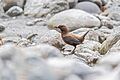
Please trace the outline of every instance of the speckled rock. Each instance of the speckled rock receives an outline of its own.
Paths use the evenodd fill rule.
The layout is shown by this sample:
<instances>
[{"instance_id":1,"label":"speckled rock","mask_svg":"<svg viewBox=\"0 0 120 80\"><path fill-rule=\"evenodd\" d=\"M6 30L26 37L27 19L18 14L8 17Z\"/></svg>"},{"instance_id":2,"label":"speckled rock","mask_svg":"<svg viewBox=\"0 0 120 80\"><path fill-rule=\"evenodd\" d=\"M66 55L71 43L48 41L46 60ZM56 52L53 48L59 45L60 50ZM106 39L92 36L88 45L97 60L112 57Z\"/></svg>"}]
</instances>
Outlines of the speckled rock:
<instances>
[{"instance_id":1,"label":"speckled rock","mask_svg":"<svg viewBox=\"0 0 120 80\"><path fill-rule=\"evenodd\" d=\"M32 52L27 53L27 50L23 48L17 47L14 45L9 45L7 44L1 47L0 48L0 61L1 65L0 67L1 73L0 71L1 76L0 74L0 79L4 79L7 80L5 79L16 80L22 79L29 80L41 80L39 79L46 80L55 80L55 77L52 76L54 76L51 72L50 68L49 67L44 60L43 60L37 55L31 51Z\"/></svg>"},{"instance_id":2,"label":"speckled rock","mask_svg":"<svg viewBox=\"0 0 120 80\"><path fill-rule=\"evenodd\" d=\"M48 59L48 63L47 61L48 65L50 65L52 67L53 71L56 76L58 80L62 80L60 79L64 80L68 75L73 74L77 75L78 76L83 79L87 78L85 77L87 76L92 73L93 73L93 72L92 68L86 65L85 63L70 59L62 58L54 58L52 59ZM57 64L58 63L60 64Z\"/></svg>"},{"instance_id":3,"label":"speckled rock","mask_svg":"<svg viewBox=\"0 0 120 80\"><path fill-rule=\"evenodd\" d=\"M69 8L69 5L67 1L65 0L56 0L58 1L54 0L43 0L45 1L41 0L37 1L39 0L30 0L28 1L27 1L25 6L24 9L24 14L29 16L38 17L43 17L49 15L47 14L52 15L61 11L65 10Z\"/></svg>"},{"instance_id":4,"label":"speckled rock","mask_svg":"<svg viewBox=\"0 0 120 80\"><path fill-rule=\"evenodd\" d=\"M119 12L112 12L107 16L109 17L113 20L120 21L120 16L119 18L120 14Z\"/></svg>"},{"instance_id":5,"label":"speckled rock","mask_svg":"<svg viewBox=\"0 0 120 80\"><path fill-rule=\"evenodd\" d=\"M102 11L100 9L95 3L89 2L85 1L87 2L82 2L78 3L75 7L75 9L79 9L87 12L93 14L98 14Z\"/></svg>"},{"instance_id":6,"label":"speckled rock","mask_svg":"<svg viewBox=\"0 0 120 80\"><path fill-rule=\"evenodd\" d=\"M107 3L107 8L104 12L104 13L102 14L107 15L112 19L113 18L115 20L120 20L118 19L120 18L115 15L119 15L120 10L119 3L117 2L113 2L115 1L111 2L109 1L108 5Z\"/></svg>"},{"instance_id":7,"label":"speckled rock","mask_svg":"<svg viewBox=\"0 0 120 80\"><path fill-rule=\"evenodd\" d=\"M10 8L14 6L18 6L22 8L24 7L25 1L26 0L3 0L3 5L4 3L3 7L5 12L10 9Z\"/></svg>"},{"instance_id":8,"label":"speckled rock","mask_svg":"<svg viewBox=\"0 0 120 80\"><path fill-rule=\"evenodd\" d=\"M21 50L24 50L26 54L30 55L29 54L29 53L33 53L31 55L33 54L45 59L56 57L63 57L63 56L58 49L52 46L44 44L41 44L36 46L24 48ZM47 50L46 51L46 49L47 49Z\"/></svg>"},{"instance_id":9,"label":"speckled rock","mask_svg":"<svg viewBox=\"0 0 120 80\"><path fill-rule=\"evenodd\" d=\"M100 22L99 19L98 19L92 15L89 14L81 10L73 9L69 9L71 10L66 10L59 13L50 18L47 23L48 23L48 27L51 28L55 28L53 27L60 25L58 24L63 24L67 26L69 29L70 30L74 30L82 27L86 28L84 27L89 27L100 26Z\"/></svg>"},{"instance_id":10,"label":"speckled rock","mask_svg":"<svg viewBox=\"0 0 120 80\"><path fill-rule=\"evenodd\" d=\"M47 32L39 39L41 43L45 43L51 45L52 45L60 49L61 49L64 44L65 44L62 39L60 33L55 30L51 30Z\"/></svg>"},{"instance_id":11,"label":"speckled rock","mask_svg":"<svg viewBox=\"0 0 120 80\"><path fill-rule=\"evenodd\" d=\"M106 54L113 46L115 44L120 40L120 34L119 36L120 32L115 32L111 34L102 44L99 50L99 51L101 54L102 55Z\"/></svg>"},{"instance_id":12,"label":"speckled rock","mask_svg":"<svg viewBox=\"0 0 120 80\"><path fill-rule=\"evenodd\" d=\"M14 6L10 8L6 13L8 15L12 17L21 15L23 13L23 9L17 6Z\"/></svg>"},{"instance_id":13,"label":"speckled rock","mask_svg":"<svg viewBox=\"0 0 120 80\"><path fill-rule=\"evenodd\" d=\"M62 48L64 48L64 53L62 54L66 55L66 56L67 58L72 59L77 59L86 63L90 65L90 66L94 66L92 65L95 64L97 60L101 57L99 53L98 54L98 50L101 45L99 42L86 40L83 42L83 44L78 45L76 49L74 54L70 56L71 55L67 55L68 54L70 54L73 49L73 46L67 45L66 45ZM77 56L74 56L75 55Z\"/></svg>"}]
</instances>

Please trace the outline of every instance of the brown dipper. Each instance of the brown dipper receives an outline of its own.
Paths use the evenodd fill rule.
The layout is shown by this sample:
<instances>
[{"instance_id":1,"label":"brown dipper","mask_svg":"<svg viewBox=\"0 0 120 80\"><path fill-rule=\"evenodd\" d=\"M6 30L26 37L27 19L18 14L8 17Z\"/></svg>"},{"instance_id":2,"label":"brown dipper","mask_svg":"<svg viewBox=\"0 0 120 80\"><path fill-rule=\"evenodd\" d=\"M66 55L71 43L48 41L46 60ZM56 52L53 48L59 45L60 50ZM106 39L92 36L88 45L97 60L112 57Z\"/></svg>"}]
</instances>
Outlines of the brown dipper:
<instances>
[{"instance_id":1,"label":"brown dipper","mask_svg":"<svg viewBox=\"0 0 120 80\"><path fill-rule=\"evenodd\" d=\"M65 25L60 25L57 27L55 27L60 29L62 38L64 42L70 45L74 46L74 48L72 52L71 51L71 55L72 53L73 55L76 48L77 45L82 44L85 38L85 37L90 30L88 30L85 34L81 36L76 34L70 33Z\"/></svg>"}]
</instances>

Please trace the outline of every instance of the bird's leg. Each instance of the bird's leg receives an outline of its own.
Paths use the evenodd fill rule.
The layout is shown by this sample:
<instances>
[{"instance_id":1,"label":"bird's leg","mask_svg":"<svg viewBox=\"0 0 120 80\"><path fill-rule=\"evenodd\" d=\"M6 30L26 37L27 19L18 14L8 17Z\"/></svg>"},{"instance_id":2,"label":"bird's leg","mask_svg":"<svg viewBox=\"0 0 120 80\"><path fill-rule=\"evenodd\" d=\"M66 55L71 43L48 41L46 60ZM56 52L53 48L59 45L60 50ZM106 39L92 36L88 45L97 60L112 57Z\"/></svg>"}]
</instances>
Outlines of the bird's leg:
<instances>
[{"instance_id":1,"label":"bird's leg","mask_svg":"<svg viewBox=\"0 0 120 80\"><path fill-rule=\"evenodd\" d=\"M74 48L70 54L68 55L74 54L76 47L75 45Z\"/></svg>"},{"instance_id":2,"label":"bird's leg","mask_svg":"<svg viewBox=\"0 0 120 80\"><path fill-rule=\"evenodd\" d=\"M3 45L4 44L2 39L0 39L0 45Z\"/></svg>"}]
</instances>

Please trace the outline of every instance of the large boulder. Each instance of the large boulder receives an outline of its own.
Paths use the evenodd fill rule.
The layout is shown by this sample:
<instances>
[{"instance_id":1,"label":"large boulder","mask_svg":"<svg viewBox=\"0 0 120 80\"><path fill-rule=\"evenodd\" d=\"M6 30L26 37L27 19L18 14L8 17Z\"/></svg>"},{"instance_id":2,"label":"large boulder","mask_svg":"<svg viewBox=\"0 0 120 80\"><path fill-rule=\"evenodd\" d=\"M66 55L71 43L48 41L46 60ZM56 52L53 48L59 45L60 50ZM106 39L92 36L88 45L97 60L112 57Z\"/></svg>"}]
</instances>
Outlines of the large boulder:
<instances>
[{"instance_id":1,"label":"large boulder","mask_svg":"<svg viewBox=\"0 0 120 80\"><path fill-rule=\"evenodd\" d=\"M69 5L67 1L65 0L43 0L45 1L41 0L27 0L26 4L24 8L24 14L29 16L40 17L46 16L49 15L47 14L52 15L56 13L64 10L69 9Z\"/></svg>"},{"instance_id":2,"label":"large boulder","mask_svg":"<svg viewBox=\"0 0 120 80\"><path fill-rule=\"evenodd\" d=\"M61 24L65 25L70 29L68 30L73 30L84 27L89 27L100 26L100 22L99 19L93 16L88 13L85 12L81 10L74 9L70 9L70 10L63 11L55 15L49 19L47 23L49 28L55 28L53 27L57 26Z\"/></svg>"}]
</instances>

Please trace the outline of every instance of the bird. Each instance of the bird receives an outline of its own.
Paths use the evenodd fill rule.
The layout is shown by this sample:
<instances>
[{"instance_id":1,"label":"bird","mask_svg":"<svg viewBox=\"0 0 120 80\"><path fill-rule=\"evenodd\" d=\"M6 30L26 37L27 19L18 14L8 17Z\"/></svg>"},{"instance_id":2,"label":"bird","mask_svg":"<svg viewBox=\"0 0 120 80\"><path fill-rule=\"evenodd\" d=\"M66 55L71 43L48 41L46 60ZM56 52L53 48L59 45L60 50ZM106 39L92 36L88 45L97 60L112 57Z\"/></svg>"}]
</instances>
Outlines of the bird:
<instances>
[{"instance_id":1,"label":"bird","mask_svg":"<svg viewBox=\"0 0 120 80\"><path fill-rule=\"evenodd\" d=\"M80 36L81 35L70 33L68 29L65 25L59 25L54 28L59 28L60 30L61 36L63 40L65 43L70 45L74 47L74 48L71 52L71 54L74 54L75 50L77 45L82 44L83 44L83 42L85 38L85 37L88 33L90 30L88 30L85 34Z\"/></svg>"}]
</instances>

